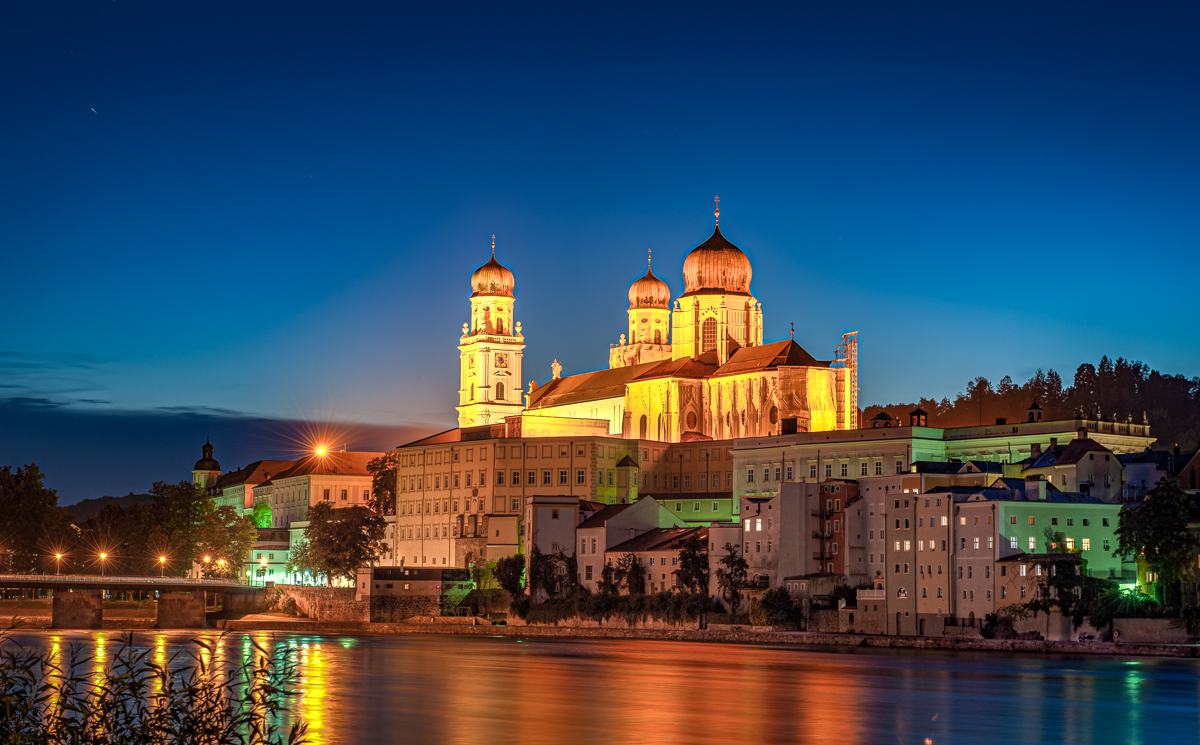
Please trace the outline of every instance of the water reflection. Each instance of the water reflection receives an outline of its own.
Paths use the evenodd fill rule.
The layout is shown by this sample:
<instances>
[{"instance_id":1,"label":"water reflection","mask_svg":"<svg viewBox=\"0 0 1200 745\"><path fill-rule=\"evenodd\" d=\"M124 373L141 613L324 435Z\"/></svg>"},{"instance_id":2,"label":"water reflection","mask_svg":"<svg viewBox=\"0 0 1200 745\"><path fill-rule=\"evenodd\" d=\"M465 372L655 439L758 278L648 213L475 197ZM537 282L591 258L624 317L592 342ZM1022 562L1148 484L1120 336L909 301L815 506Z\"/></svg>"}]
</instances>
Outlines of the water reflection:
<instances>
[{"instance_id":1,"label":"water reflection","mask_svg":"<svg viewBox=\"0 0 1200 745\"><path fill-rule=\"evenodd\" d=\"M502 745L508 743L925 743L1127 743L1200 742L1200 663L1177 660L1114 660L846 650L835 651L656 642L518 640L506 638L404 637L352 637L264 633L227 635L151 631L134 635L158 664L183 664L193 651L217 666L251 664L260 653L295 661L299 674L284 725L303 717L314 743L405 742ZM45 648L61 660L72 645L87 645L93 672L109 660L124 638L102 632L26 632L15 635L22 644ZM209 650L191 644L202 637Z\"/></svg>"}]
</instances>

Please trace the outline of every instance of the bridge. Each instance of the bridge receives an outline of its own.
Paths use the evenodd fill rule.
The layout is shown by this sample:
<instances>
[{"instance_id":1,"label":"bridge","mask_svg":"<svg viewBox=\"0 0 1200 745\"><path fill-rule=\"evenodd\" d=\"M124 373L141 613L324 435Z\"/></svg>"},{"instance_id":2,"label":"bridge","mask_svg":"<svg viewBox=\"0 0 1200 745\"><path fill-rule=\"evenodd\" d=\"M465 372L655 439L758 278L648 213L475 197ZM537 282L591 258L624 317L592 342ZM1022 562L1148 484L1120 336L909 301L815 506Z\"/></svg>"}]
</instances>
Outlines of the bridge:
<instances>
[{"instance_id":1,"label":"bridge","mask_svg":"<svg viewBox=\"0 0 1200 745\"><path fill-rule=\"evenodd\" d=\"M71 629L100 629L103 621L102 603L104 590L154 591L159 593L156 628L205 628L207 593L220 594L227 612L236 616L261 611L266 599L265 588L246 585L236 580L137 576L51 575L0 575L0 588L53 589L52 628Z\"/></svg>"}]
</instances>

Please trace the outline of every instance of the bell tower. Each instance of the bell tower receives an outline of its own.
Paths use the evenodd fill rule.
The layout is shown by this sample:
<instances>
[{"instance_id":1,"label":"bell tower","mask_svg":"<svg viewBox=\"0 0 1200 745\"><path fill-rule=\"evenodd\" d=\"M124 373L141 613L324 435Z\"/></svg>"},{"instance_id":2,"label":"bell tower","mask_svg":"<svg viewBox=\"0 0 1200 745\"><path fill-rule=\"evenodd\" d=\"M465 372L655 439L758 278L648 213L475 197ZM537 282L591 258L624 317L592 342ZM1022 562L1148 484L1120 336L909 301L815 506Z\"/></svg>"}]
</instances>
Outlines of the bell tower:
<instances>
[{"instance_id":1,"label":"bell tower","mask_svg":"<svg viewBox=\"0 0 1200 745\"><path fill-rule=\"evenodd\" d=\"M206 437L206 442L202 449L202 458L195 464L192 472L193 478L193 484L207 490L215 486L222 473L221 466L213 457L213 447Z\"/></svg>"},{"instance_id":2,"label":"bell tower","mask_svg":"<svg viewBox=\"0 0 1200 745\"><path fill-rule=\"evenodd\" d=\"M524 341L520 323L514 320L514 275L495 259L495 236L492 236L492 258L472 274L471 319L463 327L459 343L460 362L459 427L466 427L499 423L506 417L521 413L524 409L523 397L522 364Z\"/></svg>"}]
</instances>

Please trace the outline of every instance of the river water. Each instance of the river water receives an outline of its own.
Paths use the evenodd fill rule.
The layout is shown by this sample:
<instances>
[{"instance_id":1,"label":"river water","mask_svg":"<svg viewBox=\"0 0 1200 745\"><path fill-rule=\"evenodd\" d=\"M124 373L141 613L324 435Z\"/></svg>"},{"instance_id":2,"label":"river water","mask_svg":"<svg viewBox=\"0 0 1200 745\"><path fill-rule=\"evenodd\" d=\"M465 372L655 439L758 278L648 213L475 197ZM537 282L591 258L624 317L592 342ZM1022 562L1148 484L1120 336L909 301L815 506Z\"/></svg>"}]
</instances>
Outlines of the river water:
<instances>
[{"instance_id":1,"label":"river water","mask_svg":"<svg viewBox=\"0 0 1200 745\"><path fill-rule=\"evenodd\" d=\"M919 745L958 743L1102 743L1147 744L1200 743L1200 662L1160 659L1075 658L964 653L794 648L644 641L511 639L506 637L404 636L351 636L275 633L203 633L235 658L251 638L271 649L283 644L298 662L300 677L290 712L308 722L313 743L450 743L500 745L523 743L911 743ZM110 658L125 637L117 632L61 632L29 630L9 635L9 641L39 649L79 647ZM134 642L164 656L193 646L194 632L137 632Z\"/></svg>"}]
</instances>

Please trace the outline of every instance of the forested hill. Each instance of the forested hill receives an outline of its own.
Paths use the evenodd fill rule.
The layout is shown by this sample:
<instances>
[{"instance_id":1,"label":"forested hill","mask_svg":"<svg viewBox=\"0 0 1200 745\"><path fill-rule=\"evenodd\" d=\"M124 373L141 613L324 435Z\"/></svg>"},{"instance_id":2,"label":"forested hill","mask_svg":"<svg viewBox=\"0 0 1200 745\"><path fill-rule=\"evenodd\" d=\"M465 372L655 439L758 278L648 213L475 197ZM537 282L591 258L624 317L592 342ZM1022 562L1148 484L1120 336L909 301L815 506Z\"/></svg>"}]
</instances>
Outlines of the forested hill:
<instances>
[{"instance_id":1,"label":"forested hill","mask_svg":"<svg viewBox=\"0 0 1200 745\"><path fill-rule=\"evenodd\" d=\"M1185 449L1195 448L1200 441L1200 377L1187 378L1182 375L1170 375L1151 370L1144 364L1119 358L1115 362L1104 356L1098 366L1085 362L1076 369L1073 381L1067 387L1054 369L1044 373L1040 370L1024 384L1014 383L1008 375L994 385L984 377L978 377L953 399L922 399L918 402L867 406L863 415L865 424L882 410L906 423L911 410L918 407L929 413L929 425L939 427L968 426L995 422L998 417L1012 423L1025 421L1027 407L1035 400L1043 407L1045 419L1069 419L1079 406L1086 412L1098 405L1101 415L1122 420L1129 414L1140 424L1144 412L1151 426L1151 434L1157 436L1156 448L1163 449L1178 443Z\"/></svg>"},{"instance_id":2,"label":"forested hill","mask_svg":"<svg viewBox=\"0 0 1200 745\"><path fill-rule=\"evenodd\" d=\"M135 505L152 504L153 499L152 495L131 493L123 497L106 496L81 500L77 504L63 505L66 511L74 514L76 523L82 523L92 516L99 513L105 506L112 504L124 508L131 507Z\"/></svg>"}]
</instances>

